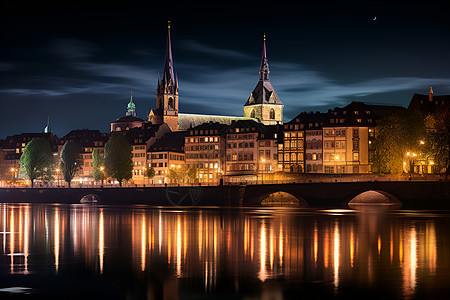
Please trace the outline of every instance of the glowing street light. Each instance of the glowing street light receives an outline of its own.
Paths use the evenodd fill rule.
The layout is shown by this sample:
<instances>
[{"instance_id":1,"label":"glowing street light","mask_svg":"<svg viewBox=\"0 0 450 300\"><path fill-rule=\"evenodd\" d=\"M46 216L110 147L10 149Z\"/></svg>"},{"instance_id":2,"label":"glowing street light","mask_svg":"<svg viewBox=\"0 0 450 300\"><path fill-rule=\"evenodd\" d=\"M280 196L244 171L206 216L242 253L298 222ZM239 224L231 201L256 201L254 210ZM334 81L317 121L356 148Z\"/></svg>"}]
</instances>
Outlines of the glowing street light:
<instances>
[{"instance_id":1,"label":"glowing street light","mask_svg":"<svg viewBox=\"0 0 450 300\"><path fill-rule=\"evenodd\" d=\"M13 183L14 183L15 175L15 173L16 169L14 168L9 169L11 170L11 174Z\"/></svg>"}]
</instances>

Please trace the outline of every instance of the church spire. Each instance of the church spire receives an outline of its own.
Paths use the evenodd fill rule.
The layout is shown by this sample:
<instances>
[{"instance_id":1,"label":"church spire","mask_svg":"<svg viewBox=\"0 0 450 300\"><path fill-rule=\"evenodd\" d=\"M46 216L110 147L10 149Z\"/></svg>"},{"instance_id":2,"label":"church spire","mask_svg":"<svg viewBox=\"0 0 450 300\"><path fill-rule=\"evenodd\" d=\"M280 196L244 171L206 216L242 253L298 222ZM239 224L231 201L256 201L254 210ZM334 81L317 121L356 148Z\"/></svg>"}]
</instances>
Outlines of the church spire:
<instances>
[{"instance_id":1,"label":"church spire","mask_svg":"<svg viewBox=\"0 0 450 300\"><path fill-rule=\"evenodd\" d=\"M259 74L260 74L260 80L269 80L269 72L270 74L269 68L267 55L266 46L266 36L264 33L263 40L263 47L261 63Z\"/></svg>"},{"instance_id":2,"label":"church spire","mask_svg":"<svg viewBox=\"0 0 450 300\"><path fill-rule=\"evenodd\" d=\"M430 102L433 101L433 91L431 85L430 87L429 96L429 100Z\"/></svg>"},{"instance_id":3,"label":"church spire","mask_svg":"<svg viewBox=\"0 0 450 300\"><path fill-rule=\"evenodd\" d=\"M136 116L136 111L135 113L136 106L133 102L132 90L131 93L130 101L127 106L127 111L126 116Z\"/></svg>"},{"instance_id":4,"label":"church spire","mask_svg":"<svg viewBox=\"0 0 450 300\"><path fill-rule=\"evenodd\" d=\"M172 79L172 83L175 82L173 65L172 50L171 44L170 25L170 21L168 21L168 32L166 49L165 62L164 67L163 80L164 84L168 84Z\"/></svg>"},{"instance_id":5,"label":"church spire","mask_svg":"<svg viewBox=\"0 0 450 300\"><path fill-rule=\"evenodd\" d=\"M49 116L48 115L48 120L47 125L44 129L44 133L51 133L51 129L49 120Z\"/></svg>"}]
</instances>

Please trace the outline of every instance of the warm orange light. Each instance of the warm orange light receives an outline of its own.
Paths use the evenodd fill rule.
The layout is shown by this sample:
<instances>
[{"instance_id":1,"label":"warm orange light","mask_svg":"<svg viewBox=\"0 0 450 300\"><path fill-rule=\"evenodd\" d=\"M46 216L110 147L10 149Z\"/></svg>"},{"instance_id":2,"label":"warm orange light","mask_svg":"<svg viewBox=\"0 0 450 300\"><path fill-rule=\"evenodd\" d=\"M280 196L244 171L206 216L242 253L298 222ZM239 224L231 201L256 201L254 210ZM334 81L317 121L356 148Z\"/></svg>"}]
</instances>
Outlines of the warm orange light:
<instances>
[{"instance_id":1,"label":"warm orange light","mask_svg":"<svg viewBox=\"0 0 450 300\"><path fill-rule=\"evenodd\" d=\"M424 141L420 141L420 144L423 145L424 143Z\"/></svg>"}]
</instances>

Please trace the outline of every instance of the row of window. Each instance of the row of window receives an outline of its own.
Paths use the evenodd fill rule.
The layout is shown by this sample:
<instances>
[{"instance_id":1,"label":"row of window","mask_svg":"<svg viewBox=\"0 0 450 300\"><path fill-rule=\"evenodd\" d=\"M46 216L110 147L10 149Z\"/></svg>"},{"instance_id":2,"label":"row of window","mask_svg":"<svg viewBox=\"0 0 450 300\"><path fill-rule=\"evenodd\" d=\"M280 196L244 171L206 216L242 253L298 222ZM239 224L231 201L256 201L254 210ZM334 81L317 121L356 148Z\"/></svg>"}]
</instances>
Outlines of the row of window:
<instances>
[{"instance_id":1,"label":"row of window","mask_svg":"<svg viewBox=\"0 0 450 300\"><path fill-rule=\"evenodd\" d=\"M217 153L187 153L186 155L186 159L200 159L209 158L214 159L214 158L218 159L219 158L219 154Z\"/></svg>"},{"instance_id":2,"label":"row of window","mask_svg":"<svg viewBox=\"0 0 450 300\"><path fill-rule=\"evenodd\" d=\"M133 153L133 157L137 158L138 157L145 157L146 155L146 153L144 152L140 153Z\"/></svg>"},{"instance_id":3,"label":"row of window","mask_svg":"<svg viewBox=\"0 0 450 300\"><path fill-rule=\"evenodd\" d=\"M322 160L323 156L322 153L306 153L305 158L306 156L306 160L314 160L312 161L318 160Z\"/></svg>"},{"instance_id":4,"label":"row of window","mask_svg":"<svg viewBox=\"0 0 450 300\"><path fill-rule=\"evenodd\" d=\"M219 145L217 144L213 145L206 145L186 146L186 150L189 151L207 150L219 150Z\"/></svg>"},{"instance_id":5,"label":"row of window","mask_svg":"<svg viewBox=\"0 0 450 300\"><path fill-rule=\"evenodd\" d=\"M292 138L301 137L299 138L303 137L303 132L285 132L284 135L285 138Z\"/></svg>"},{"instance_id":6,"label":"row of window","mask_svg":"<svg viewBox=\"0 0 450 300\"><path fill-rule=\"evenodd\" d=\"M173 160L184 161L184 155L172 154L170 154L170 159Z\"/></svg>"},{"instance_id":7,"label":"row of window","mask_svg":"<svg viewBox=\"0 0 450 300\"><path fill-rule=\"evenodd\" d=\"M254 143L252 142L247 142L243 143L228 143L227 146L228 149L235 148L254 148Z\"/></svg>"},{"instance_id":8,"label":"row of window","mask_svg":"<svg viewBox=\"0 0 450 300\"><path fill-rule=\"evenodd\" d=\"M255 134L238 134L240 135L232 134L228 134L227 136L227 140L242 140L253 139L255 138Z\"/></svg>"},{"instance_id":9,"label":"row of window","mask_svg":"<svg viewBox=\"0 0 450 300\"><path fill-rule=\"evenodd\" d=\"M252 153L248 154L244 154L241 153L237 154L227 154L226 156L226 160L229 161L253 161L254 157Z\"/></svg>"},{"instance_id":10,"label":"row of window","mask_svg":"<svg viewBox=\"0 0 450 300\"><path fill-rule=\"evenodd\" d=\"M281 156L279 157L280 159L284 157L284 162L299 162L303 161L304 155L303 157L303 153L285 153L284 156Z\"/></svg>"},{"instance_id":11,"label":"row of window","mask_svg":"<svg viewBox=\"0 0 450 300\"><path fill-rule=\"evenodd\" d=\"M311 140L307 140L306 143L306 148L309 149L322 149L322 140L318 140L315 139Z\"/></svg>"},{"instance_id":12,"label":"row of window","mask_svg":"<svg viewBox=\"0 0 450 300\"><path fill-rule=\"evenodd\" d=\"M216 135L218 134L218 130L216 129L214 130L190 130L189 134L192 135L206 135L210 134L211 135L215 134Z\"/></svg>"},{"instance_id":13,"label":"row of window","mask_svg":"<svg viewBox=\"0 0 450 300\"><path fill-rule=\"evenodd\" d=\"M253 164L230 164L232 165L227 165L227 171L251 171L255 170L255 165Z\"/></svg>"},{"instance_id":14,"label":"row of window","mask_svg":"<svg viewBox=\"0 0 450 300\"><path fill-rule=\"evenodd\" d=\"M296 148L303 149L304 145L304 141L302 140L285 140L284 143L284 147L285 149Z\"/></svg>"},{"instance_id":15,"label":"row of window","mask_svg":"<svg viewBox=\"0 0 450 300\"><path fill-rule=\"evenodd\" d=\"M186 142L191 143L205 143L218 142L219 138L217 136L215 137L209 137L191 138L186 138Z\"/></svg>"}]
</instances>

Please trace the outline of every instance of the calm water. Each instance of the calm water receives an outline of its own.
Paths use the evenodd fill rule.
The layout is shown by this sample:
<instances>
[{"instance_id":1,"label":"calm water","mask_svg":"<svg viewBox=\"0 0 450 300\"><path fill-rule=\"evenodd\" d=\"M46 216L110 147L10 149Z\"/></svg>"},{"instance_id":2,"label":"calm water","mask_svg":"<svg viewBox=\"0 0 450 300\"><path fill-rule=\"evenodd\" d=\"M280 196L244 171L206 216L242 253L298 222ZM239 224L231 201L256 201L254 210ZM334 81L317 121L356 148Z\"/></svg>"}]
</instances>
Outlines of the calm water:
<instances>
[{"instance_id":1,"label":"calm water","mask_svg":"<svg viewBox=\"0 0 450 300\"><path fill-rule=\"evenodd\" d=\"M121 207L78 205L14 205L0 204L1 245L0 278L0 298L44 299L287 299L336 297L345 298L447 298L450 294L450 215L444 213L405 211L390 213L383 211L272 209L164 209L144 207Z\"/></svg>"}]
</instances>

